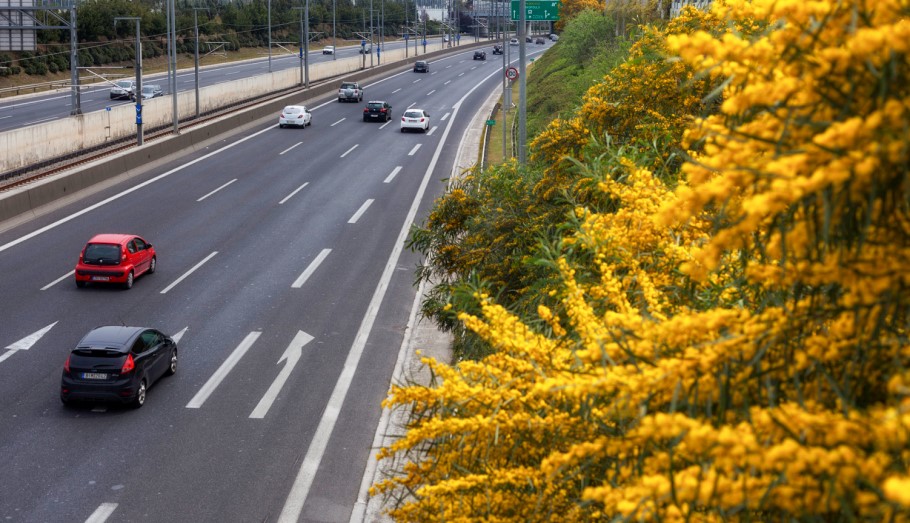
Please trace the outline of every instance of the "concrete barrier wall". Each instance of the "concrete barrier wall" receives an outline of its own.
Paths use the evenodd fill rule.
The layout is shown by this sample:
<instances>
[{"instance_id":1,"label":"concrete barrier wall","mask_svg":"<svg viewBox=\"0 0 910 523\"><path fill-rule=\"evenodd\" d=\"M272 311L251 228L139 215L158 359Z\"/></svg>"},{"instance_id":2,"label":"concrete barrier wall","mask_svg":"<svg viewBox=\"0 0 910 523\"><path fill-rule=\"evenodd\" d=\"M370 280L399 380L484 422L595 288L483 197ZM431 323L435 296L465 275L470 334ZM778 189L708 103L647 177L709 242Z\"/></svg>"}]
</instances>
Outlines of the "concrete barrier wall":
<instances>
[{"instance_id":1,"label":"concrete barrier wall","mask_svg":"<svg viewBox=\"0 0 910 523\"><path fill-rule=\"evenodd\" d=\"M45 160L71 154L136 134L135 111L133 104L122 104L105 109L0 133L0 173L14 170ZM200 88L200 112L204 113L226 105L300 85L300 68L291 68L259 76L244 78ZM363 56L357 56L309 65L309 77L311 82L362 71ZM143 122L146 129L169 124L173 121L172 111L173 103L170 95L145 101L143 105ZM189 90L178 93L178 112L180 120L196 115L195 91ZM383 65L414 59L412 48L406 59L404 48L381 54ZM442 43L427 44L427 53L443 50ZM366 57L366 65L369 70L370 57ZM377 64L375 54L372 63Z\"/></svg>"}]
</instances>

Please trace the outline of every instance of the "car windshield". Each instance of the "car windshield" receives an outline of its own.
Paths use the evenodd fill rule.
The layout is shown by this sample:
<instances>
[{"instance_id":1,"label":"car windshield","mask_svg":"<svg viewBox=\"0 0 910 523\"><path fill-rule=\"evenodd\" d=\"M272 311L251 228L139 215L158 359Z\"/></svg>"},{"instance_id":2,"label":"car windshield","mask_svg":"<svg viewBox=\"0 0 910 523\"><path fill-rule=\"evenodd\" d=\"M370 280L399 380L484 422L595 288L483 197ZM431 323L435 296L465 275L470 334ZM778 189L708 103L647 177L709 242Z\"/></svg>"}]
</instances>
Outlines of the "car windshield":
<instances>
[{"instance_id":1,"label":"car windshield","mask_svg":"<svg viewBox=\"0 0 910 523\"><path fill-rule=\"evenodd\" d=\"M101 264L108 264L115 265L120 263L120 258L121 250L119 245L109 244L90 244L86 247L83 259L86 263Z\"/></svg>"},{"instance_id":2,"label":"car windshield","mask_svg":"<svg viewBox=\"0 0 910 523\"><path fill-rule=\"evenodd\" d=\"M155 91L155 87L151 86L146 86L142 88L143 93L152 93Z\"/></svg>"},{"instance_id":3,"label":"car windshield","mask_svg":"<svg viewBox=\"0 0 910 523\"><path fill-rule=\"evenodd\" d=\"M413 111L406 111L404 115L405 117L412 118L420 118L424 116L422 112L420 111L415 111L411 110Z\"/></svg>"},{"instance_id":4,"label":"car windshield","mask_svg":"<svg viewBox=\"0 0 910 523\"><path fill-rule=\"evenodd\" d=\"M120 81L116 83L117 86L123 88L129 88L133 85L131 81Z\"/></svg>"},{"instance_id":5,"label":"car windshield","mask_svg":"<svg viewBox=\"0 0 910 523\"><path fill-rule=\"evenodd\" d=\"M301 108L299 107L293 106L289 106L284 108L283 112L286 114L297 114L301 112Z\"/></svg>"}]
</instances>

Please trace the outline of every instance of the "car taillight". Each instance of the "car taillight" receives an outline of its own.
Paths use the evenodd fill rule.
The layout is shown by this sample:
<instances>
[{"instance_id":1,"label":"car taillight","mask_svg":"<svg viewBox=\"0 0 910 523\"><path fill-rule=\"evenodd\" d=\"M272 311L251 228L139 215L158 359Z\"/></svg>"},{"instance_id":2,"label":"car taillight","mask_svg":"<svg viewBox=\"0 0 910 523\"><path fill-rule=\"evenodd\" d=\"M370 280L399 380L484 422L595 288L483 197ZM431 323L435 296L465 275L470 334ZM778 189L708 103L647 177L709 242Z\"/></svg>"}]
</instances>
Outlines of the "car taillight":
<instances>
[{"instance_id":1,"label":"car taillight","mask_svg":"<svg viewBox=\"0 0 910 523\"><path fill-rule=\"evenodd\" d=\"M387 111L385 110L387 109L383 108L379 110L381 111L380 112L384 113Z\"/></svg>"},{"instance_id":2,"label":"car taillight","mask_svg":"<svg viewBox=\"0 0 910 523\"><path fill-rule=\"evenodd\" d=\"M370 111L369 110L368 108L364 108L364 111L365 113Z\"/></svg>"},{"instance_id":3,"label":"car taillight","mask_svg":"<svg viewBox=\"0 0 910 523\"><path fill-rule=\"evenodd\" d=\"M285 115L282 113L279 114L280 118L285 118Z\"/></svg>"},{"instance_id":4,"label":"car taillight","mask_svg":"<svg viewBox=\"0 0 910 523\"><path fill-rule=\"evenodd\" d=\"M70 360L71 356L72 355L68 356L64 365L64 372L68 374L70 373Z\"/></svg>"},{"instance_id":5,"label":"car taillight","mask_svg":"<svg viewBox=\"0 0 910 523\"><path fill-rule=\"evenodd\" d=\"M134 370L135 366L134 360L131 353L129 354L120 371L121 375L127 374L133 370Z\"/></svg>"},{"instance_id":6,"label":"car taillight","mask_svg":"<svg viewBox=\"0 0 910 523\"><path fill-rule=\"evenodd\" d=\"M421 123L424 122L425 119L422 117L420 120Z\"/></svg>"},{"instance_id":7,"label":"car taillight","mask_svg":"<svg viewBox=\"0 0 910 523\"><path fill-rule=\"evenodd\" d=\"M298 119L300 119L304 117L303 113L302 115L301 113L298 117Z\"/></svg>"}]
</instances>

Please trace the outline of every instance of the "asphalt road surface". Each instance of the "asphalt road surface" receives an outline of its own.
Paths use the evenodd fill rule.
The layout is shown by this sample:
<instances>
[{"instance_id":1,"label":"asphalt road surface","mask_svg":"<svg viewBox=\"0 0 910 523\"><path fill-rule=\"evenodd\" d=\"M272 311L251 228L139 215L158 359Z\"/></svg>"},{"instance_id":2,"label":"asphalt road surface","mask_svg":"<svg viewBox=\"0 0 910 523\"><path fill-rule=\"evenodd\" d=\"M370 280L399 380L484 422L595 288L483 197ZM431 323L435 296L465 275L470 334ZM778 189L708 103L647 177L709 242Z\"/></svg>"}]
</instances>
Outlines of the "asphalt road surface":
<instances>
[{"instance_id":1,"label":"asphalt road surface","mask_svg":"<svg viewBox=\"0 0 910 523\"><path fill-rule=\"evenodd\" d=\"M308 100L314 115L312 128L279 130L276 117L193 154L171 161L0 233L0 491L0 520L14 522L349 521L415 293L413 282L418 256L402 247L411 222L425 216L434 198L443 192L460 139L480 103L502 82L501 60L473 61L469 51L433 61L428 75L404 71L366 85L371 98L390 101L395 117L388 123L362 121L363 104ZM68 352L89 329L106 324L151 326L179 339L178 373L153 385L142 409L90 404L68 409L59 400L60 376ZM131 291L97 286L77 290L71 272L86 240L101 231L142 234L158 250L158 272L138 278ZM433 116L428 133L399 133L400 116L407 107L422 107Z\"/></svg>"},{"instance_id":2,"label":"asphalt road surface","mask_svg":"<svg viewBox=\"0 0 910 523\"><path fill-rule=\"evenodd\" d=\"M72 111L71 94L67 91L36 95L22 96L0 100L0 132L69 117ZM200 87L217 84L269 73L268 58L209 67L199 71ZM110 84L95 84L80 91L80 105L83 113L102 110L106 107L135 103L128 100L115 100L110 98ZM273 72L291 68L300 69L300 59L295 55L273 52L271 68ZM177 73L177 91L191 90L195 89L195 74L193 70L184 70ZM165 72L151 75L143 75L143 85L159 84L167 97L169 88L168 76ZM311 47L308 56L310 64L332 60L332 55L322 55L322 48ZM359 47L339 47L336 52L336 59L360 56ZM388 41L385 45L389 50L400 49L404 42ZM128 78L134 77L132 69L124 69L118 72ZM378 65L375 50L372 56L366 56L366 63L369 68L371 59ZM423 48L419 45L418 56L423 55ZM413 41L408 49L413 53ZM475 42L472 37L464 42ZM109 69L97 72L111 72ZM201 59L201 65L205 65L205 61Z\"/></svg>"}]
</instances>

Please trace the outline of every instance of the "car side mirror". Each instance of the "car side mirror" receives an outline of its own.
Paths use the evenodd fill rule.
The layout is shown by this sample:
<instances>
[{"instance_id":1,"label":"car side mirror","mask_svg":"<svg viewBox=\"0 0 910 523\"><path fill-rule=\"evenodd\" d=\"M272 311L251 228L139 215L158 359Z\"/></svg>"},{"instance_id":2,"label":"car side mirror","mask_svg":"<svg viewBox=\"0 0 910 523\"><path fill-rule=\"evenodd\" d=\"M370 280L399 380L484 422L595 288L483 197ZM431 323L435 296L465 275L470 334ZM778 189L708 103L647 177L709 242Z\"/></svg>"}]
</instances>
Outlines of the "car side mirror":
<instances>
[{"instance_id":1,"label":"car side mirror","mask_svg":"<svg viewBox=\"0 0 910 523\"><path fill-rule=\"evenodd\" d=\"M144 248L148 249L152 248L152 244L148 243L146 243L146 247Z\"/></svg>"}]
</instances>

